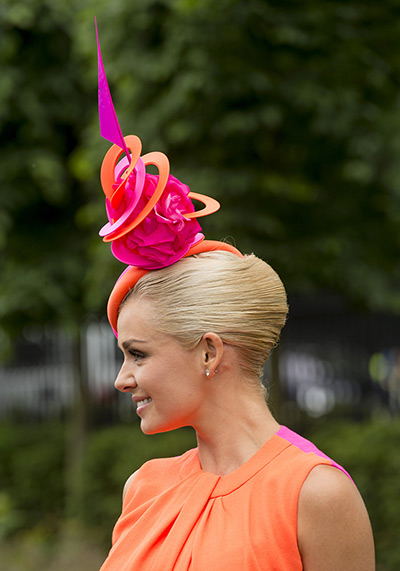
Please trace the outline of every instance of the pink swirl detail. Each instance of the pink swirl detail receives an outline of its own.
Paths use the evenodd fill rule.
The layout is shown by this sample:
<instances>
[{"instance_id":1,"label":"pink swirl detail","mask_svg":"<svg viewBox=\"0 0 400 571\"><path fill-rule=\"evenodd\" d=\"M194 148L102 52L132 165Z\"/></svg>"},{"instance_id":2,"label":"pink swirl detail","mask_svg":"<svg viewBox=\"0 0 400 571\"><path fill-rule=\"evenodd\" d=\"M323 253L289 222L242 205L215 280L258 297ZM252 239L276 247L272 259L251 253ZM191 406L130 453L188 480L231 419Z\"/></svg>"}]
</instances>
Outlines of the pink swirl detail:
<instances>
[{"instance_id":1,"label":"pink swirl detail","mask_svg":"<svg viewBox=\"0 0 400 571\"><path fill-rule=\"evenodd\" d=\"M100 229L99 234L102 237L106 236L121 228L126 221L130 218L142 194L145 181L145 166L141 158L139 158L135 168L137 174L136 183L131 189L130 186L129 177L125 186L124 197L121 203L117 209L113 209L109 200L106 197L106 209L109 222ZM119 176L124 169L124 164L123 163L116 172L116 184L118 187L122 180ZM115 223L111 221L116 220Z\"/></svg>"}]
</instances>

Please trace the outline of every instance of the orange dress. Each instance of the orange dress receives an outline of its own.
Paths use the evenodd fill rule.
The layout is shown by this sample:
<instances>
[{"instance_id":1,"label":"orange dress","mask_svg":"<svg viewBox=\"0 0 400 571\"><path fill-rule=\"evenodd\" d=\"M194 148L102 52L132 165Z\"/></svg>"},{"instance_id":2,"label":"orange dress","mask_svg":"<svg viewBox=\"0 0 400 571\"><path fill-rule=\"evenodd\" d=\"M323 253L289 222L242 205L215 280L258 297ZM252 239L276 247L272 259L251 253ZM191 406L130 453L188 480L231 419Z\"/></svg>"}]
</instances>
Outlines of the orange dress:
<instances>
[{"instance_id":1,"label":"orange dress","mask_svg":"<svg viewBox=\"0 0 400 571\"><path fill-rule=\"evenodd\" d=\"M301 571L303 567L297 543L297 509L300 490L310 471L318 464L332 465L344 471L309 442L285 427L281 428L250 460L230 474L221 477L201 470L197 449L190 450L180 457L152 460L144 464L135 476L125 498L122 513L114 528L112 548L100 571Z\"/></svg>"}]
</instances>

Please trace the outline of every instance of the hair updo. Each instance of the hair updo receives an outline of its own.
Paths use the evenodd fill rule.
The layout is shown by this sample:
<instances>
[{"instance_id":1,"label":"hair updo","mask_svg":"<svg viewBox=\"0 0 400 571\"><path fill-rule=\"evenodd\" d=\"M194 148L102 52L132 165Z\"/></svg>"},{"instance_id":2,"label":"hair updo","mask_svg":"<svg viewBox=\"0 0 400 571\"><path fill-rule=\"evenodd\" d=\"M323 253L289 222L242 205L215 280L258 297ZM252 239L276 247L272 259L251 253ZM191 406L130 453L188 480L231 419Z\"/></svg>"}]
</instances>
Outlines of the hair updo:
<instances>
[{"instance_id":1,"label":"hair updo","mask_svg":"<svg viewBox=\"0 0 400 571\"><path fill-rule=\"evenodd\" d=\"M277 273L266 263L253 254L240 257L232 253L220 251L212 251L185 258L166 268L150 271L137 282L121 304L120 310L126 300L132 296L146 298L154 304L157 316L156 326L159 331L170 335L188 349L195 347L206 332L217 333L225 343L235 347L238 351L242 370L247 376L259 378L264 364L274 346L277 344L281 330L285 323L288 309L285 289Z\"/></svg>"}]
</instances>

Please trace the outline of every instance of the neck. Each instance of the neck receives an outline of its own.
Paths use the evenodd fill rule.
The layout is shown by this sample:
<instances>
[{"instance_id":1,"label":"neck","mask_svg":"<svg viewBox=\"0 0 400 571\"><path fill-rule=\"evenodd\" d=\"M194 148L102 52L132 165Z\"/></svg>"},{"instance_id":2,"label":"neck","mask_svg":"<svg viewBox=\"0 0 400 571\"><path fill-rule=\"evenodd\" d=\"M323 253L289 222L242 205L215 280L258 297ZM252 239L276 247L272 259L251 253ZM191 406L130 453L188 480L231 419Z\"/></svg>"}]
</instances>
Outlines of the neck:
<instances>
[{"instance_id":1,"label":"neck","mask_svg":"<svg viewBox=\"0 0 400 571\"><path fill-rule=\"evenodd\" d=\"M196 427L200 463L204 471L219 475L226 475L234 471L250 459L279 429L279 424L275 421L266 404L262 393L253 389L245 396L239 396L237 392L231 389L229 393L222 394L222 398L215 398L213 407L210 403L204 430L200 426Z\"/></svg>"}]
</instances>

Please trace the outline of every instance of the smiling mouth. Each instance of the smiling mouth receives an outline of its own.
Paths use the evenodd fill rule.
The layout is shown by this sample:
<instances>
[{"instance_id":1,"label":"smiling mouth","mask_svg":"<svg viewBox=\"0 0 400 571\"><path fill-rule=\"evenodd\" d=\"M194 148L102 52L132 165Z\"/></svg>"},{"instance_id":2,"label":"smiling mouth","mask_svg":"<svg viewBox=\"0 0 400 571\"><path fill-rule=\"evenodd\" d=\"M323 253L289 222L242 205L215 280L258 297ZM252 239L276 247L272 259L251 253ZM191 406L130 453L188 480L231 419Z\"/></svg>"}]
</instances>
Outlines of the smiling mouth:
<instances>
[{"instance_id":1,"label":"smiling mouth","mask_svg":"<svg viewBox=\"0 0 400 571\"><path fill-rule=\"evenodd\" d=\"M138 408L147 404L153 401L152 400L151 398L147 398L137 402L136 405L137 403L137 408Z\"/></svg>"}]
</instances>

